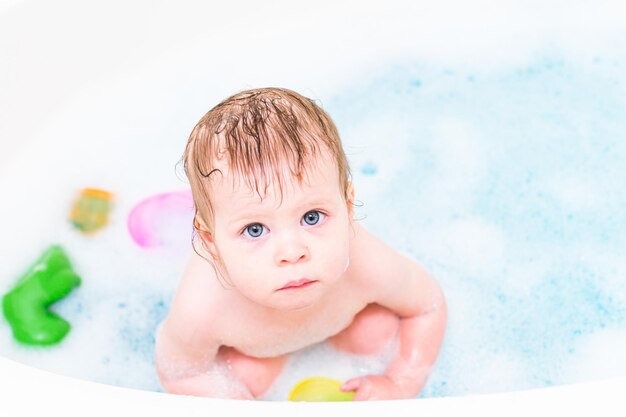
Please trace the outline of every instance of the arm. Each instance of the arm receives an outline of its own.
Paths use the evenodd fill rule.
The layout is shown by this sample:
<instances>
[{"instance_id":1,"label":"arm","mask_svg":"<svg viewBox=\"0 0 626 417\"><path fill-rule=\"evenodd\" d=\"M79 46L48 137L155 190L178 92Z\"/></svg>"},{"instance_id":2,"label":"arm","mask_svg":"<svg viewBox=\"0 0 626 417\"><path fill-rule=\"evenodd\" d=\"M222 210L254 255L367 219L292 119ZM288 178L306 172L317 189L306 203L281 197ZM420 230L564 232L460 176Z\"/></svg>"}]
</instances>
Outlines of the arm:
<instances>
[{"instance_id":1,"label":"arm","mask_svg":"<svg viewBox=\"0 0 626 417\"><path fill-rule=\"evenodd\" d=\"M189 345L181 343L183 339L173 331L166 321L158 333L155 362L158 376L162 386L169 393L197 396L242 399L253 399L252 395L245 385L236 380L230 373L226 365L222 364L215 360L219 346L217 344L207 345L201 350L192 350Z\"/></svg>"},{"instance_id":2,"label":"arm","mask_svg":"<svg viewBox=\"0 0 626 417\"><path fill-rule=\"evenodd\" d=\"M215 326L217 315L215 311L216 300L211 300L212 291L209 284L212 278L212 269L204 260L194 253L184 274L168 315L156 335L155 362L157 373L162 386L166 391L172 393L199 396L253 399L252 395L247 387L233 376L226 365L216 358L220 345Z\"/></svg>"},{"instance_id":3,"label":"arm","mask_svg":"<svg viewBox=\"0 0 626 417\"><path fill-rule=\"evenodd\" d=\"M398 386L400 398L415 398L424 386L437 357L439 352L444 334L447 317L447 309L443 295L440 289L437 287L433 289L434 300L432 305L419 312L405 317L401 317L399 331L399 348L397 353L386 370L385 375Z\"/></svg>"},{"instance_id":4,"label":"arm","mask_svg":"<svg viewBox=\"0 0 626 417\"><path fill-rule=\"evenodd\" d=\"M361 227L357 233L354 255L358 276L362 277L373 295L372 301L385 307L396 313L400 317L399 332L399 347L383 376L371 376L352 379L342 386L344 390L357 390L356 400L369 399L415 398L424 386L439 352L444 334L447 317L447 308L443 294L439 286L417 262L396 252Z\"/></svg>"}]
</instances>

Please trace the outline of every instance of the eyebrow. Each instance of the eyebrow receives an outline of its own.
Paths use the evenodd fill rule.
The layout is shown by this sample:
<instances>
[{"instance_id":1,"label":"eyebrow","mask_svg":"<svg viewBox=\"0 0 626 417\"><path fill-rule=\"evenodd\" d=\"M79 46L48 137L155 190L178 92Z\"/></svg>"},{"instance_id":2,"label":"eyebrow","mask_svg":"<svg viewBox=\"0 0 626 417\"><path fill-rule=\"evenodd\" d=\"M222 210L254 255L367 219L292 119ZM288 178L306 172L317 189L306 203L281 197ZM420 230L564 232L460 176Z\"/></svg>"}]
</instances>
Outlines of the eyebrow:
<instances>
[{"instance_id":1,"label":"eyebrow","mask_svg":"<svg viewBox=\"0 0 626 417\"><path fill-rule=\"evenodd\" d=\"M275 208L269 209L260 209L258 208L253 210L247 209L242 209L240 213L236 211L233 212L233 216L229 219L228 223L231 224L250 218L260 217L264 216L268 212L272 212L276 210ZM306 207L316 207L329 205L333 201L326 197L320 197L309 200L305 200L305 202L297 206L293 211L300 210Z\"/></svg>"}]
</instances>

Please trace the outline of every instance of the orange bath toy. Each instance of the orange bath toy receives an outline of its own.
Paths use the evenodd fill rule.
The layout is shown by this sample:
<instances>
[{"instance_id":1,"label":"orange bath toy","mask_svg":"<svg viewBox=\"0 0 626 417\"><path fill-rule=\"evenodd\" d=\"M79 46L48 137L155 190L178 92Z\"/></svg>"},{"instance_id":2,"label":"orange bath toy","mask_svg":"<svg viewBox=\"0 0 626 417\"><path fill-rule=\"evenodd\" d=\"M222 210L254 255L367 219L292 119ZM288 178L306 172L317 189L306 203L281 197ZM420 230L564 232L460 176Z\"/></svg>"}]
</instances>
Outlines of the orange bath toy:
<instances>
[{"instance_id":1,"label":"orange bath toy","mask_svg":"<svg viewBox=\"0 0 626 417\"><path fill-rule=\"evenodd\" d=\"M108 222L108 216L112 206L112 193L103 190L92 188L86 188L81 191L72 208L70 216L71 223L78 229L85 234L91 234L103 228Z\"/></svg>"}]
</instances>

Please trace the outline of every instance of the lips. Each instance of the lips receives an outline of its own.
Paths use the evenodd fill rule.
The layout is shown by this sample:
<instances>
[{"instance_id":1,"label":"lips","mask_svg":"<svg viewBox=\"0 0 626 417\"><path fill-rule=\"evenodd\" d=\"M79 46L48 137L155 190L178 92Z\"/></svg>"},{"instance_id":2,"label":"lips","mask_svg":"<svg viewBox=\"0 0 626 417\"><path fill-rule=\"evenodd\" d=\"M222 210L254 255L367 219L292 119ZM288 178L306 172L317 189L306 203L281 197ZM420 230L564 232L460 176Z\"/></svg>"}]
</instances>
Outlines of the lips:
<instances>
[{"instance_id":1,"label":"lips","mask_svg":"<svg viewBox=\"0 0 626 417\"><path fill-rule=\"evenodd\" d=\"M284 286L277 291L286 290L292 290L306 288L312 285L318 281L316 280L305 279L301 279L297 281L290 281Z\"/></svg>"}]
</instances>

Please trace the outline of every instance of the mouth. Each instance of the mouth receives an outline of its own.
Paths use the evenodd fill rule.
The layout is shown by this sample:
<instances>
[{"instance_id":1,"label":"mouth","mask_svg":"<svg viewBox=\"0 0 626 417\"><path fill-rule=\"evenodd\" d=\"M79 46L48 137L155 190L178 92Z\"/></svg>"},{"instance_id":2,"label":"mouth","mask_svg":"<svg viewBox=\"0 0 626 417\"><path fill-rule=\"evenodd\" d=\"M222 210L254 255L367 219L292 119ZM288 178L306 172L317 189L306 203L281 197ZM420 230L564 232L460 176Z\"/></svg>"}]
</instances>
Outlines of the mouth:
<instances>
[{"instance_id":1,"label":"mouth","mask_svg":"<svg viewBox=\"0 0 626 417\"><path fill-rule=\"evenodd\" d=\"M293 290L306 288L312 285L317 282L319 282L317 280L301 279L302 280L294 281L289 281L286 285L276 291L289 290Z\"/></svg>"}]
</instances>

